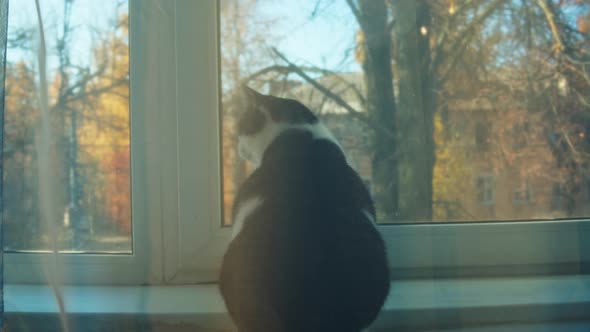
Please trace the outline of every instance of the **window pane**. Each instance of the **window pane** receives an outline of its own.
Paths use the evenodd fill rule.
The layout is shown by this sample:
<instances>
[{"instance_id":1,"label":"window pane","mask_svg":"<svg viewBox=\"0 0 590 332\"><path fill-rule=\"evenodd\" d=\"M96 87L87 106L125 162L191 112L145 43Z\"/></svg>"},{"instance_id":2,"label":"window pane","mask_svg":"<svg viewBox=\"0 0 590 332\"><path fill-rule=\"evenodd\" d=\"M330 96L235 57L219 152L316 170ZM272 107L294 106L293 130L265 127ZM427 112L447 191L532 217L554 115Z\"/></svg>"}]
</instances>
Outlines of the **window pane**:
<instances>
[{"instance_id":1,"label":"window pane","mask_svg":"<svg viewBox=\"0 0 590 332\"><path fill-rule=\"evenodd\" d=\"M240 106L231 101L237 87L244 83L261 92L300 100L317 114L336 137L373 194L377 206L379 222L484 221L575 218L590 216L590 195L588 191L590 160L590 38L589 30L590 5L583 1L566 1L546 8L535 2L520 1L358 1L220 0L224 199L227 225L234 193L248 173L248 166L236 154L235 111Z\"/></svg>"},{"instance_id":2,"label":"window pane","mask_svg":"<svg viewBox=\"0 0 590 332\"><path fill-rule=\"evenodd\" d=\"M46 0L41 2L47 48L47 72L51 126L55 146L52 150L56 165L56 189L52 198L58 249L63 251L131 253L130 137L129 128L129 57L128 2L120 0L95 1L91 0ZM11 1L9 16L6 85L6 108L4 158L4 244L7 251L49 250L51 238L40 221L38 168L35 136L40 125L37 43L38 38L35 1Z\"/></svg>"}]
</instances>

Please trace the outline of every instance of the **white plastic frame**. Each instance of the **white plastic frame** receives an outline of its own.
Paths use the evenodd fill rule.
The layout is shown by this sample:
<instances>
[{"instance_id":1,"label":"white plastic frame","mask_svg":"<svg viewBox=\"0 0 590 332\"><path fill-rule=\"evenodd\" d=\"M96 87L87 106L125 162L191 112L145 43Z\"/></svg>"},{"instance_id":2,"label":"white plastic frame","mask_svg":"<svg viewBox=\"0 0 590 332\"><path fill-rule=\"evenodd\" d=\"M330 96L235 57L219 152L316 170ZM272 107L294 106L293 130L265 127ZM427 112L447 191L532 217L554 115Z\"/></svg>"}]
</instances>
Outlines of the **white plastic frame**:
<instances>
[{"instance_id":1,"label":"white plastic frame","mask_svg":"<svg viewBox=\"0 0 590 332\"><path fill-rule=\"evenodd\" d=\"M55 267L57 280L67 284L135 284L158 283L163 282L162 251L162 219L165 203L162 198L164 191L163 163L165 147L162 138L162 133L165 129L161 119L166 116L166 111L174 112L175 94L173 88L175 84L174 78L175 63L163 61L173 59L174 49L174 33L172 3L158 0L130 0L130 60L131 163L132 210L133 228L133 254L70 254L10 253L5 254L5 282L10 283L46 283L51 276L48 271Z\"/></svg>"},{"instance_id":2,"label":"white plastic frame","mask_svg":"<svg viewBox=\"0 0 590 332\"><path fill-rule=\"evenodd\" d=\"M220 135L218 5L216 0L130 0L131 42L132 184L134 233L134 254L129 256L111 255L59 255L65 281L71 283L96 284L190 284L216 281L223 253L230 239L230 229L221 226L221 190ZM590 260L590 220L560 220L556 221L414 224L378 226L387 244L389 258L394 277L438 277L573 273L584 272ZM44 282L41 254L6 254L5 269L7 283Z\"/></svg>"}]
</instances>

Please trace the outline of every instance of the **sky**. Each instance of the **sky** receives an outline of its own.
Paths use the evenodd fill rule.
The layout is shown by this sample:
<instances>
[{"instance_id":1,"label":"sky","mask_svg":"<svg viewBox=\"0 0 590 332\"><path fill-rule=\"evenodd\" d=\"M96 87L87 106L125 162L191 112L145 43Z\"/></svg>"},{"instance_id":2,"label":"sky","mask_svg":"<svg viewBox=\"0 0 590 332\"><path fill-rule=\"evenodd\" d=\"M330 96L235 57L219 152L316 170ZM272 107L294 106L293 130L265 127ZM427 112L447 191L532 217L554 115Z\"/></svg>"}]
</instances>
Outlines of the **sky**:
<instances>
[{"instance_id":1,"label":"sky","mask_svg":"<svg viewBox=\"0 0 590 332\"><path fill-rule=\"evenodd\" d=\"M317 0L261 0L256 9L255 16L260 19L273 19L272 34L279 41L274 46L298 64L320 66L339 71L359 71L359 66L353 60L351 48L354 44L355 33L358 28L356 21L344 1L322 1L316 9ZM75 0L72 10L71 25L77 27L72 42L77 46L72 48L71 59L74 64L86 64L92 61L91 51L93 47L92 30L107 30L117 12L127 11L128 0ZM55 42L63 14L63 0L41 0L48 50L55 49ZM19 27L36 27L35 0L11 0L9 15L9 35ZM36 64L36 53L9 49L7 56L9 63L24 59L32 64ZM50 69L57 67L57 58L49 56L48 61ZM124 4L118 8L116 4ZM209 0L193 0L197 1L211 1Z\"/></svg>"},{"instance_id":2,"label":"sky","mask_svg":"<svg viewBox=\"0 0 590 332\"><path fill-rule=\"evenodd\" d=\"M73 64L86 64L92 61L91 52L93 48L93 35L98 31L106 31L112 24L118 13L122 13L128 10L127 5L127 0L75 0L72 9L71 26L76 28L72 36L72 44L76 46L71 48L71 59ZM50 55L55 48L55 42L58 36L58 30L63 18L63 0L42 0L40 1L48 52L49 52L48 63L49 68L55 68L57 64L57 59ZM37 27L35 0L10 0L9 5L9 19L8 30L9 38L18 28ZM36 55L33 51L26 52L9 48L7 52L7 61L12 62L23 60L36 64ZM30 46L35 47L36 39ZM123 6L117 7L118 3L122 2Z\"/></svg>"},{"instance_id":3,"label":"sky","mask_svg":"<svg viewBox=\"0 0 590 332\"><path fill-rule=\"evenodd\" d=\"M359 71L360 67L354 60L353 52L354 40L358 25L349 8L344 0L258 0L255 15L256 19L273 20L271 35L276 43L268 46L276 47L291 60L301 65L317 66L343 72ZM91 61L91 51L93 47L91 30L106 30L118 14L127 11L128 0L74 0L71 25L80 27L73 37L74 48L71 55L73 63L87 63ZM11 0L9 15L9 34L17 27L35 27L37 23L35 14L35 0ZM41 2L49 50L53 48L63 11L63 0L42 0ZM36 55L32 52L22 52L8 49L8 62L24 58L34 63ZM49 58L49 66L56 65L56 59ZM570 17L575 17L577 13L570 13ZM230 2L243 0L221 0ZM196 1L213 1L211 0L192 0Z\"/></svg>"},{"instance_id":4,"label":"sky","mask_svg":"<svg viewBox=\"0 0 590 332\"><path fill-rule=\"evenodd\" d=\"M311 64L338 71L360 71L360 65L354 62L353 54L349 53L354 44L354 40L358 27L356 20L344 0L258 0L259 6L256 14L261 18L278 18L277 23L273 27L272 33L277 35L280 41L274 46L291 59L297 60L297 64ZM574 25L576 19L581 13L590 11L590 5L582 7L577 5L563 7L567 19ZM342 62L344 54L349 54L348 61ZM238 0L225 0L229 1L240 1ZM317 14L312 17L313 12ZM317 2L320 6L316 7Z\"/></svg>"},{"instance_id":5,"label":"sky","mask_svg":"<svg viewBox=\"0 0 590 332\"><path fill-rule=\"evenodd\" d=\"M256 14L266 18L277 18L276 26L273 26L273 32L280 41L274 46L291 59L296 60L300 64L309 64L342 71L353 71L360 70L359 66L353 60L353 54L351 48L354 44L355 35L358 28L357 22L344 1L321 1L320 6L316 7L317 0L267 0L261 2ZM347 59L343 59L345 54L351 54Z\"/></svg>"}]
</instances>

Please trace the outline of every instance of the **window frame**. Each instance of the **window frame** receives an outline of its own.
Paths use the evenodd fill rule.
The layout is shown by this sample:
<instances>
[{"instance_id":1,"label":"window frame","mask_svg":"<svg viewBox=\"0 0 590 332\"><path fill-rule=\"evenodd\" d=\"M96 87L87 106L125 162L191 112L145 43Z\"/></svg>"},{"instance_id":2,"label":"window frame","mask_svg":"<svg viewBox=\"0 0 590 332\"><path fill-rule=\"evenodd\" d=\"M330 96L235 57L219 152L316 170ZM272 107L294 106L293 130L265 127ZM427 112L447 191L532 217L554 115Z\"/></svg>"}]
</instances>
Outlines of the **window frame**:
<instances>
[{"instance_id":1,"label":"window frame","mask_svg":"<svg viewBox=\"0 0 590 332\"><path fill-rule=\"evenodd\" d=\"M167 222L164 228L164 279L167 284L178 284L212 282L216 281L224 252L231 238L231 228L222 226L222 209L220 105L220 96L218 22L218 1L175 0L176 53L176 79L177 85L176 98L178 118L176 122L176 141L174 145L178 154L177 163L170 163L170 179L174 178L175 187L169 189L179 198L174 202L177 221L173 225Z\"/></svg>"},{"instance_id":2,"label":"window frame","mask_svg":"<svg viewBox=\"0 0 590 332\"><path fill-rule=\"evenodd\" d=\"M502 221L389 225L379 226L388 250L388 256L393 278L489 277L531 275L554 275L587 273L590 261L590 219L573 219L571 220L531 221Z\"/></svg>"},{"instance_id":3,"label":"window frame","mask_svg":"<svg viewBox=\"0 0 590 332\"><path fill-rule=\"evenodd\" d=\"M219 1L170 0L130 0L131 128L132 173L133 255L57 255L57 261L61 264L65 283L82 284L189 284L216 282L224 252L231 239L231 229L222 225L219 35ZM392 278L434 278L441 277L576 273L586 270L590 260L590 219L579 220L439 223L415 223L376 225L386 243ZM6 281L10 283L43 283L43 261L54 259L53 255L27 254L5 254Z\"/></svg>"},{"instance_id":4,"label":"window frame","mask_svg":"<svg viewBox=\"0 0 590 332\"><path fill-rule=\"evenodd\" d=\"M130 86L132 215L133 229L132 237L133 254L5 253L5 282L16 284L46 283L48 278L45 271L54 268L57 278L65 284L99 284L118 285L161 284L185 284L216 280L222 256L231 236L231 229L221 226L221 201L220 138L218 106L217 27L217 2L184 0L129 0L130 30Z\"/></svg>"},{"instance_id":5,"label":"window frame","mask_svg":"<svg viewBox=\"0 0 590 332\"><path fill-rule=\"evenodd\" d=\"M159 136L163 126L160 122L161 109L169 109L171 100L169 87L165 84L172 80L167 70L156 71L150 64L171 56L164 45L173 41L174 30L166 27L166 3L153 0L129 0L130 80L131 171L132 215L132 254L115 254L29 253L23 252L5 253L4 279L6 283L22 284L47 283L50 277L46 273L55 273L55 278L65 284L149 284L162 282L162 239L161 235L163 206L162 155L161 151L165 151ZM159 83L149 85L150 80ZM173 65L167 69L174 69ZM152 33L139 33L143 31Z\"/></svg>"}]
</instances>

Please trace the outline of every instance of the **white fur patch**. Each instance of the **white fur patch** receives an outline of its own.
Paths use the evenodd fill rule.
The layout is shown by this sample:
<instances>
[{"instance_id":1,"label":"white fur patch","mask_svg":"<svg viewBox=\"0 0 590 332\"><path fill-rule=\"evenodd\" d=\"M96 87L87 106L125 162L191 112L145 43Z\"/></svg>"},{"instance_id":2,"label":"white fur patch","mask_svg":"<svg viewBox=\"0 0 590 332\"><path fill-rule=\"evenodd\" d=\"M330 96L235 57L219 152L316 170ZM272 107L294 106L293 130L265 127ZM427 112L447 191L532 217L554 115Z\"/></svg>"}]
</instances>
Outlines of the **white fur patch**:
<instances>
[{"instance_id":1,"label":"white fur patch","mask_svg":"<svg viewBox=\"0 0 590 332\"><path fill-rule=\"evenodd\" d=\"M363 208L362 212L365 216L366 218L373 227L375 227L376 226L376 222L370 212L364 209Z\"/></svg>"},{"instance_id":2,"label":"white fur patch","mask_svg":"<svg viewBox=\"0 0 590 332\"><path fill-rule=\"evenodd\" d=\"M263 199L259 197L253 197L241 203L237 206L237 212L233 221L232 234L232 238L235 238L239 233L243 227L246 218L250 215L263 203Z\"/></svg>"}]
</instances>

